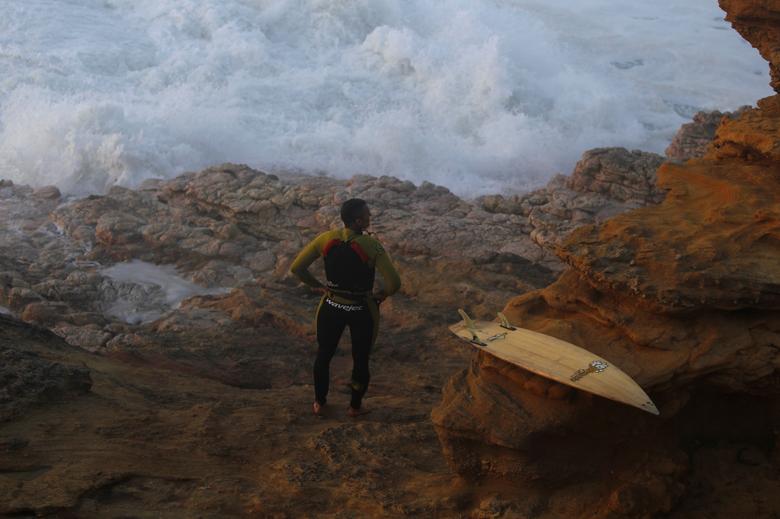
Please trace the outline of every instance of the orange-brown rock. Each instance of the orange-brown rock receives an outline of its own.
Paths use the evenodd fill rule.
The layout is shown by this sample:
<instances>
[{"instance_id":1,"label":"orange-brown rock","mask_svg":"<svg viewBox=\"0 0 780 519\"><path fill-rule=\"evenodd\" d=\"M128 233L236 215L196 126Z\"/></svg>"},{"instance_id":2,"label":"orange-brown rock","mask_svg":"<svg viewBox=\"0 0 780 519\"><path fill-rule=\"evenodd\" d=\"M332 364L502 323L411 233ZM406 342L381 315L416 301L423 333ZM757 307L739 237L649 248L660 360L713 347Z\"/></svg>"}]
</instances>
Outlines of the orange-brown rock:
<instances>
[{"instance_id":1,"label":"orange-brown rock","mask_svg":"<svg viewBox=\"0 0 780 519\"><path fill-rule=\"evenodd\" d=\"M707 157L715 160L720 159L734 158L750 162L763 163L770 167L780 159L780 100L777 95L757 101L757 108L745 110L740 117L729 120L724 120L722 125L717 129L714 141Z\"/></svg>"},{"instance_id":2,"label":"orange-brown rock","mask_svg":"<svg viewBox=\"0 0 780 519\"><path fill-rule=\"evenodd\" d=\"M770 63L771 85L776 91L780 91L780 6L775 0L719 0L720 7L727 13L726 18L739 33L758 50L765 59Z\"/></svg>"},{"instance_id":3,"label":"orange-brown rock","mask_svg":"<svg viewBox=\"0 0 780 519\"><path fill-rule=\"evenodd\" d=\"M591 226L579 228L559 251L559 256L595 285L619 293L630 293L641 303L659 312L685 311L706 308L739 310L745 308L780 309L780 216L780 162L746 162L732 158L715 161L710 159L694 159L683 165L665 164L658 171L658 185L669 190L664 203L615 217L598 228Z\"/></svg>"}]
</instances>

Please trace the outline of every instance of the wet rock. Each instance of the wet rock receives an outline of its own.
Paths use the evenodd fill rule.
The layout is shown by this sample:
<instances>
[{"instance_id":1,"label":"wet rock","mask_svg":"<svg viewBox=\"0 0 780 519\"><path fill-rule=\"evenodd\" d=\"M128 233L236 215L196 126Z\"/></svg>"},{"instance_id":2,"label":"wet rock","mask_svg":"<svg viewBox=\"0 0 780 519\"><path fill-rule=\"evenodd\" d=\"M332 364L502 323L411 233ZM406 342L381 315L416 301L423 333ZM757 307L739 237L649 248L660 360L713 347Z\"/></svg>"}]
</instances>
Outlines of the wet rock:
<instances>
[{"instance_id":1,"label":"wet rock","mask_svg":"<svg viewBox=\"0 0 780 519\"><path fill-rule=\"evenodd\" d=\"M161 358L176 356L175 365L228 380L225 373L238 373L236 366L256 366L259 353L249 349L237 358L221 358L198 346L203 340L195 336L175 348L155 334L196 336L212 325L227 335L222 341L243 343L250 322L275 322L305 338L311 331L309 292L286 274L293 257L307 241L326 229L341 226L337 207L349 197L368 199L373 213L373 230L393 258L403 279L399 306L389 302L383 307L389 321L406 332L451 321L454 307L466 307L477 317L491 317L511 296L550 284L565 265L540 244L556 243L572 229L625 209L655 201L658 196L649 186L658 156L619 149L604 149L587 152L571 177L557 176L545 190L514 197L489 197L476 202L459 199L445 188L425 182L419 186L390 177L357 176L349 180L289 175L282 178L236 164L225 164L168 180L148 181L138 190L115 187L103 196L95 195L56 206L24 186L7 185L6 219L38 230L25 235L20 264L18 238L10 232L0 244L4 283L0 287L0 301L25 319L54 329L74 345L118 354L125 345L132 356L159 364ZM154 264L202 289L181 288L182 282L112 278L108 268L117 265L138 265L138 260ZM218 313L185 302L197 292L215 296L207 305ZM246 319L247 325L231 331L228 317ZM241 289L245 298L226 296L233 289ZM283 369L282 380L295 376L296 370ZM321 264L314 265L314 272L322 277ZM271 331L274 342L285 342ZM122 337L141 337L127 343Z\"/></svg>"},{"instance_id":2,"label":"wet rock","mask_svg":"<svg viewBox=\"0 0 780 519\"><path fill-rule=\"evenodd\" d=\"M621 202L635 202L643 205L659 203L663 198L665 193L656 186L656 171L663 162L662 156L637 150L629 151L622 148L601 148L587 151L575 167L574 171L566 183L568 188L581 193L596 193L606 195L609 199Z\"/></svg>"},{"instance_id":3,"label":"wet rock","mask_svg":"<svg viewBox=\"0 0 780 519\"><path fill-rule=\"evenodd\" d=\"M394 259L404 279L401 297L412 307L402 322L410 332L428 318L447 323L453 304L470 308L478 315L492 314L509 296L548 284L563 265L556 257L544 251L524 232L531 228L527 216L485 211L480 205L458 198L445 188L428 183L418 186L394 178L358 176L350 180L289 175L282 178L240 165L225 164L165 181L149 181L137 190L115 187L103 196L94 195L59 205L23 186L6 185L5 221L36 229L25 233L21 242L10 228L0 239L1 302L28 321L54 328L70 342L87 348L114 351L124 342L112 338L110 326L139 326L132 334L143 336L146 346L132 353L153 359L170 354L152 335L161 331L153 326L155 319L164 321L166 333L195 334L214 318L220 328L228 330L218 317L181 302L197 290L181 291L172 280L114 279L107 269L116 265L137 265L138 260L154 264L187 281L197 283L212 295L227 294L231 289L253 287L247 292L266 299L242 299L243 310L229 309L229 315L251 316L260 307L270 320L300 329L310 327L310 309L296 280L286 277L291 260L305 243L324 230L342 225L337 211L341 202L354 196L369 200L374 214L374 231ZM235 359L201 358L202 351L194 347L190 361L202 367L213 361L234 373ZM385 307L391 319L395 308L389 302ZM322 276L321 265L314 265L315 272Z\"/></svg>"}]
</instances>

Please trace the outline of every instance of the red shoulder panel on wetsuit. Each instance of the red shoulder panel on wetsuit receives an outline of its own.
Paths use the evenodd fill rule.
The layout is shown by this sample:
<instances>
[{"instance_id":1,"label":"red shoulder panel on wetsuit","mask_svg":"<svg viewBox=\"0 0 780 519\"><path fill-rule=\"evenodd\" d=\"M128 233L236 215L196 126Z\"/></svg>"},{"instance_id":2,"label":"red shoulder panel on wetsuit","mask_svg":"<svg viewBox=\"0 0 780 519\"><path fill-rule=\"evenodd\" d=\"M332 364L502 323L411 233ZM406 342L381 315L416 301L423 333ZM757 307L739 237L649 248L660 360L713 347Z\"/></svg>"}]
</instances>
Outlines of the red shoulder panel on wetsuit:
<instances>
[{"instance_id":1,"label":"red shoulder panel on wetsuit","mask_svg":"<svg viewBox=\"0 0 780 519\"><path fill-rule=\"evenodd\" d=\"M359 244L354 241L350 243L351 248L356 252L364 263L367 263L369 259L368 255L365 252L360 246Z\"/></svg>"},{"instance_id":2,"label":"red shoulder panel on wetsuit","mask_svg":"<svg viewBox=\"0 0 780 519\"><path fill-rule=\"evenodd\" d=\"M332 239L327 243L323 249L323 253L322 251L323 256L327 256L328 253L332 247L339 244L343 240L337 239Z\"/></svg>"}]
</instances>

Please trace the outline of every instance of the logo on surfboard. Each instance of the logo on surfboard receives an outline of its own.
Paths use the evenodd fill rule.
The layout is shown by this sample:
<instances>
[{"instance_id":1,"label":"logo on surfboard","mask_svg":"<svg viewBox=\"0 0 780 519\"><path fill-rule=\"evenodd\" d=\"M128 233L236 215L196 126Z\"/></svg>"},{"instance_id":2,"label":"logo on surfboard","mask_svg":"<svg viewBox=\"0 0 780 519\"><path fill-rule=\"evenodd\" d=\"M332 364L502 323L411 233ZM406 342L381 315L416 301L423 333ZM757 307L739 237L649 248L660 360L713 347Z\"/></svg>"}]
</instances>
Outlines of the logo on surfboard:
<instances>
[{"instance_id":1,"label":"logo on surfboard","mask_svg":"<svg viewBox=\"0 0 780 519\"><path fill-rule=\"evenodd\" d=\"M588 367L580 369L574 372L570 378L571 381L577 381L581 379L587 375L591 373L600 373L607 369L609 365L605 362L601 360L595 360L590 363Z\"/></svg>"}]
</instances>

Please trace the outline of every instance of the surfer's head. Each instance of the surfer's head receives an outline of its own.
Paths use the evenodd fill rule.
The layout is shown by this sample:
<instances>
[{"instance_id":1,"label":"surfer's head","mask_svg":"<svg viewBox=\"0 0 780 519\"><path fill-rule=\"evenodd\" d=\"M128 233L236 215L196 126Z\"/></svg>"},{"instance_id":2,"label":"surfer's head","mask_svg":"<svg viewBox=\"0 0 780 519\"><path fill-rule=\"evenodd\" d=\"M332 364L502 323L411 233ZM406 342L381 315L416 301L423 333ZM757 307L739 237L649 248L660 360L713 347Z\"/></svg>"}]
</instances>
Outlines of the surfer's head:
<instances>
[{"instance_id":1,"label":"surfer's head","mask_svg":"<svg viewBox=\"0 0 780 519\"><path fill-rule=\"evenodd\" d=\"M370 224L370 211L367 204L364 200L358 198L354 198L348 200L342 204L340 214L345 226L359 232L366 230Z\"/></svg>"}]
</instances>

